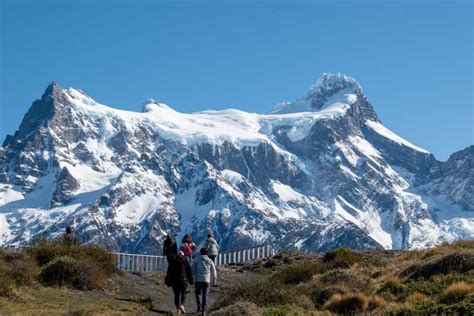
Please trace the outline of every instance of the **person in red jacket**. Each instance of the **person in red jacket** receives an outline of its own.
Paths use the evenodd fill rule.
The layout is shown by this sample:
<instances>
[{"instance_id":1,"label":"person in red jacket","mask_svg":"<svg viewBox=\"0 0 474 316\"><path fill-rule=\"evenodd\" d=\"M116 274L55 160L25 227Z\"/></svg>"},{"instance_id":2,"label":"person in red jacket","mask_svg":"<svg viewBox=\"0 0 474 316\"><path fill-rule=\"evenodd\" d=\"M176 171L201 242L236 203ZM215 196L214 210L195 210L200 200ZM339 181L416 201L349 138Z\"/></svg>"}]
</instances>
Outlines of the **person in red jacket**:
<instances>
[{"instance_id":1,"label":"person in red jacket","mask_svg":"<svg viewBox=\"0 0 474 316\"><path fill-rule=\"evenodd\" d=\"M193 252L196 248L195 242L194 244L192 241L191 235L187 234L182 238L181 250L184 254L187 259L188 259L189 263L191 263L192 259L191 257Z\"/></svg>"}]
</instances>

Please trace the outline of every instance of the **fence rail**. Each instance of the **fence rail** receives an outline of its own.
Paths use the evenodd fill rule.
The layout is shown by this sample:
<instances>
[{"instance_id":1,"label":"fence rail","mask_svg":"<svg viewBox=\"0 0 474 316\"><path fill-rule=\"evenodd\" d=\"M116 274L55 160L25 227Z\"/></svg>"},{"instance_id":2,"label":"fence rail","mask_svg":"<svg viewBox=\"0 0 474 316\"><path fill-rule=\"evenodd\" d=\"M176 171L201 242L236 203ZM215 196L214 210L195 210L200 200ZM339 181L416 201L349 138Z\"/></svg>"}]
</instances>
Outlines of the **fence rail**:
<instances>
[{"instance_id":1,"label":"fence rail","mask_svg":"<svg viewBox=\"0 0 474 316\"><path fill-rule=\"evenodd\" d=\"M162 271L167 269L167 262L166 257L162 256L135 254L125 253L112 253L116 259L118 269L133 272L143 272ZM269 245L261 245L253 247L222 253L217 256L215 261L216 265L222 265L240 263L264 258L272 256L275 254L275 250ZM0 248L10 251L19 252L30 246L25 245L0 245Z\"/></svg>"}]
</instances>

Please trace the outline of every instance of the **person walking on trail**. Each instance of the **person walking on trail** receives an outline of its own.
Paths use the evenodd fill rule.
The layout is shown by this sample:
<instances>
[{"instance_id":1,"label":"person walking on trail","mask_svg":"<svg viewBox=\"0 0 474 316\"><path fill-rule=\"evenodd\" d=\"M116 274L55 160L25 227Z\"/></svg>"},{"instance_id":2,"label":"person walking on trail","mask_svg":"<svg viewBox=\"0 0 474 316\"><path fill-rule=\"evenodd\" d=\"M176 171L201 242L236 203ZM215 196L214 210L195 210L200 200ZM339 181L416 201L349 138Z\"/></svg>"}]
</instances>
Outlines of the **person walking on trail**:
<instances>
[{"instance_id":1,"label":"person walking on trail","mask_svg":"<svg viewBox=\"0 0 474 316\"><path fill-rule=\"evenodd\" d=\"M207 240L208 256L215 264L215 259L218 255L219 247L219 245L215 239L214 239L212 234L210 232L207 236Z\"/></svg>"},{"instance_id":2,"label":"person walking on trail","mask_svg":"<svg viewBox=\"0 0 474 316\"><path fill-rule=\"evenodd\" d=\"M164 242L163 249L163 256L165 256L167 258L168 264L170 260L170 256L174 256L178 254L178 249L176 241L168 234Z\"/></svg>"},{"instance_id":3,"label":"person walking on trail","mask_svg":"<svg viewBox=\"0 0 474 316\"><path fill-rule=\"evenodd\" d=\"M188 260L191 265L192 259L191 257L193 252L196 248L196 246L194 242L192 242L192 239L190 235L189 234L185 234L182 240L181 249L181 250L184 254Z\"/></svg>"},{"instance_id":4,"label":"person walking on trail","mask_svg":"<svg viewBox=\"0 0 474 316\"><path fill-rule=\"evenodd\" d=\"M184 255L181 251L176 255L170 255L168 268L166 277L165 278L165 283L167 286L172 288L174 295L174 303L178 314L185 314L185 307L186 297L188 284L193 285L194 281L191 266Z\"/></svg>"},{"instance_id":5,"label":"person walking on trail","mask_svg":"<svg viewBox=\"0 0 474 316\"><path fill-rule=\"evenodd\" d=\"M197 314L201 313L204 315L206 310L207 300L209 294L210 286L217 286L217 274L215 266L213 261L207 256L208 252L208 249L204 247L200 249L200 255L194 262L192 266L193 273L195 278L195 291L197 306Z\"/></svg>"}]
</instances>

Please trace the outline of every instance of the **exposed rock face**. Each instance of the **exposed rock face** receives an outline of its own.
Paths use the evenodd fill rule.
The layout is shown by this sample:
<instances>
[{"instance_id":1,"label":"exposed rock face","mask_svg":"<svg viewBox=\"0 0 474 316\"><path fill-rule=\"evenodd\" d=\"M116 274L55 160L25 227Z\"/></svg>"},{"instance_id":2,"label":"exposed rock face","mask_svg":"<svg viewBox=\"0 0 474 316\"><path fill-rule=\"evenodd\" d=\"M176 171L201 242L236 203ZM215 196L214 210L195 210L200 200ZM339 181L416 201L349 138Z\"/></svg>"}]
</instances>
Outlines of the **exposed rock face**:
<instances>
[{"instance_id":1,"label":"exposed rock face","mask_svg":"<svg viewBox=\"0 0 474 316\"><path fill-rule=\"evenodd\" d=\"M455 154L446 162L437 161L434 156L392 133L383 126L357 81L341 74L324 74L305 96L295 101L279 105L273 115L253 114L232 110L183 114L153 100L147 101L141 113L121 111L101 105L79 90L62 88L54 83L47 88L41 99L34 102L16 133L7 137L0 151L0 242L27 242L34 238L59 235L67 223L74 221L77 233L82 240L101 244L113 250L158 254L167 232L179 237L190 232L197 242L203 241L208 231L213 231L224 251L267 242L282 248L314 250L326 250L343 245L357 249L410 249L430 246L459 238L474 238L473 194L474 190L473 145Z\"/></svg>"},{"instance_id":2,"label":"exposed rock face","mask_svg":"<svg viewBox=\"0 0 474 316\"><path fill-rule=\"evenodd\" d=\"M51 207L56 207L71 200L75 196L74 192L80 188L80 182L74 178L68 170L66 166L61 171L56 180L57 185L53 195L51 203Z\"/></svg>"}]
</instances>

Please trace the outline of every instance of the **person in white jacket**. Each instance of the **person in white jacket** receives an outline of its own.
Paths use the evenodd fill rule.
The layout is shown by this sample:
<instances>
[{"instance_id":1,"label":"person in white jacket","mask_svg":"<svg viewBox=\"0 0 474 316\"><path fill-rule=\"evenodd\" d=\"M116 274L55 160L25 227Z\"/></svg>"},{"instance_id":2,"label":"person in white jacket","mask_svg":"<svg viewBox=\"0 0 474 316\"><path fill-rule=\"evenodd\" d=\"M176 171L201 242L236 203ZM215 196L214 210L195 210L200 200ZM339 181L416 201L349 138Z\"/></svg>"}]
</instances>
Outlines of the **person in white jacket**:
<instances>
[{"instance_id":1,"label":"person in white jacket","mask_svg":"<svg viewBox=\"0 0 474 316\"><path fill-rule=\"evenodd\" d=\"M215 261L215 259L218 255L219 248L219 244L217 242L213 237L211 233L210 233L206 236L208 237L207 240L208 256L214 263Z\"/></svg>"},{"instance_id":2,"label":"person in white jacket","mask_svg":"<svg viewBox=\"0 0 474 316\"><path fill-rule=\"evenodd\" d=\"M206 309L207 299L209 294L210 286L216 286L217 282L217 274L215 266L213 261L207 256L208 252L208 249L204 247L200 249L200 256L194 261L192 265L192 269L194 277L195 285L195 289L197 308L197 312L204 314Z\"/></svg>"}]
</instances>

